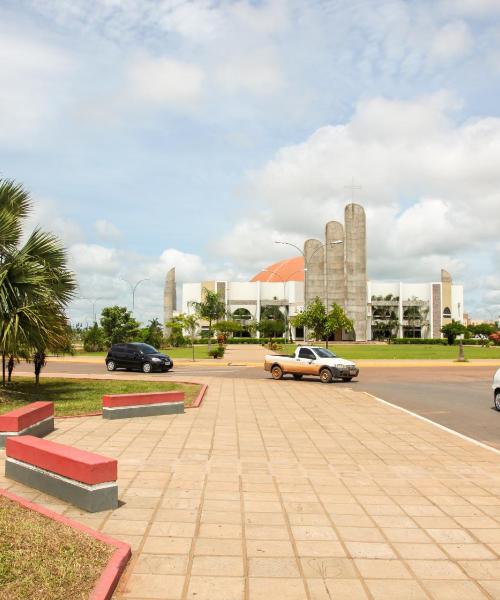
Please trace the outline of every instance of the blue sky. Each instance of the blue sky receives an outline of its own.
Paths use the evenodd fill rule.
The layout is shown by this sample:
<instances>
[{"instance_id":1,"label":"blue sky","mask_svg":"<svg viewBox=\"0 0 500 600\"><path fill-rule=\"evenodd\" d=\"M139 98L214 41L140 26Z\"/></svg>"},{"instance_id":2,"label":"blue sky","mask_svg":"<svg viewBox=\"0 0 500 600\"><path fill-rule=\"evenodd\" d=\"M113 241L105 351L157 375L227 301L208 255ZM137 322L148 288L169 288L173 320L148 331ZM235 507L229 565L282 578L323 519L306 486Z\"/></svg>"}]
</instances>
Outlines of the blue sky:
<instances>
[{"instance_id":1,"label":"blue sky","mask_svg":"<svg viewBox=\"0 0 500 600\"><path fill-rule=\"evenodd\" d=\"M500 181L500 4L497 0L367 1L337 0L314 2L271 0L267 2L190 0L1 0L0 5L0 67L4 79L0 95L0 175L21 181L31 190L39 208L31 220L57 232L67 243L83 297L100 298L96 306L131 302L123 277L134 281L148 276L137 297L136 314L141 320L161 315L161 285L167 268L176 266L180 282L212 276L245 279L286 254L271 242L278 236L301 244L306 237L320 236L325 220L340 219L349 195L345 188L353 178L363 187L356 198L368 210L369 274L372 279L437 280L442 266L466 287L466 308L479 318L500 315L499 235ZM71 308L72 319L87 320L91 314L90 302L81 299Z\"/></svg>"}]
</instances>

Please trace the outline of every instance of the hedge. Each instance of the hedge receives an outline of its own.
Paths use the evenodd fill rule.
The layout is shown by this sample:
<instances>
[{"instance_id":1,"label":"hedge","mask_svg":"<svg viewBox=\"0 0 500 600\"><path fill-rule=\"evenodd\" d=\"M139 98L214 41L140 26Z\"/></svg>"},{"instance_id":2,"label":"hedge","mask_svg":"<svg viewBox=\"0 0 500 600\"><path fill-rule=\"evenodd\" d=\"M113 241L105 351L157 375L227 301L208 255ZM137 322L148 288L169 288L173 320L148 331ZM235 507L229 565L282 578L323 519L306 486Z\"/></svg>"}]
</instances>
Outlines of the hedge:
<instances>
[{"instance_id":1,"label":"hedge","mask_svg":"<svg viewBox=\"0 0 500 600\"><path fill-rule=\"evenodd\" d=\"M448 342L446 338L432 338L428 339L422 338L396 338L390 342L396 344L430 345L448 345ZM464 346L483 346L488 344L488 340L472 339L463 339L462 342ZM460 339L455 339L454 344L458 346L460 342Z\"/></svg>"},{"instance_id":2,"label":"hedge","mask_svg":"<svg viewBox=\"0 0 500 600\"><path fill-rule=\"evenodd\" d=\"M402 344L423 345L448 345L447 339L442 338L431 338L427 339L421 338L396 338L392 340L391 339L391 343L396 344Z\"/></svg>"}]
</instances>

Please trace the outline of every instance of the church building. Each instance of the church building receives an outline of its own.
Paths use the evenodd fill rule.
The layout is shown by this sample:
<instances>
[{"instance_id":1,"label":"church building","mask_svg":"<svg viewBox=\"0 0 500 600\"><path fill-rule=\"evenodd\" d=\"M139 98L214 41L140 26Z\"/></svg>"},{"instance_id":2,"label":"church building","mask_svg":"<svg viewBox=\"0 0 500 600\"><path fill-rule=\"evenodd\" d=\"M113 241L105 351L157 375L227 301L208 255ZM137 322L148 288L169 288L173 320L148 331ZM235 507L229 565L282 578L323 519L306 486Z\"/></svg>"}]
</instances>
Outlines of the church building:
<instances>
[{"instance_id":1,"label":"church building","mask_svg":"<svg viewBox=\"0 0 500 600\"><path fill-rule=\"evenodd\" d=\"M362 206L351 203L344 208L344 223L333 221L326 223L324 240L307 239L302 249L284 241L280 243L290 246L297 256L270 265L254 276L249 282L207 281L182 284L182 313L193 313L192 303L201 301L204 288L218 292L232 318L240 322L243 335L251 336L251 325L272 314L278 309L287 323L316 297L320 297L328 308L334 303L341 305L355 326L352 332L340 331L335 334L335 340L367 341L386 338L390 335L400 337L437 338L442 336L439 329L453 319L464 322L463 286L454 284L449 273L443 269L439 280L423 283L370 281L367 276L366 223L365 212ZM167 274L164 297L165 321L172 317L176 308L175 293L175 269ZM293 339L303 339L304 332L291 326L290 331Z\"/></svg>"}]
</instances>

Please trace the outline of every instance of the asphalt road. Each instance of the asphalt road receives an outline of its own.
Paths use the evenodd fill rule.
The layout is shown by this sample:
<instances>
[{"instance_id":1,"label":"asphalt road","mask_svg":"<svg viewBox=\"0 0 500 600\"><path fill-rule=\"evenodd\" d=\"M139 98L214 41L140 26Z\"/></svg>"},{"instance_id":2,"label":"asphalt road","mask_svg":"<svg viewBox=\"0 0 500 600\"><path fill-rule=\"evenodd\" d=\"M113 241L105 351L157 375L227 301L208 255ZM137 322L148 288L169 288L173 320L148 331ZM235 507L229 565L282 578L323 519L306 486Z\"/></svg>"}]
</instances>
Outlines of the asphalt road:
<instances>
[{"instance_id":1,"label":"asphalt road","mask_svg":"<svg viewBox=\"0 0 500 600\"><path fill-rule=\"evenodd\" d=\"M500 413L493 409L491 383L496 367L477 367L469 365L443 367L362 367L359 378L348 383L339 382L331 385L351 387L356 390L367 392L475 439L500 449ZM166 376L171 378L213 376L218 377L264 379L271 377L260 368L231 366L194 365L178 366ZM93 375L106 373L104 364L49 362L45 370L49 373L73 373ZM311 385L323 385L316 378L304 379L296 385L304 385L308 380ZM30 365L19 365L18 371L32 371ZM165 377L165 374L151 374L152 378ZM133 373L124 373L127 378Z\"/></svg>"}]
</instances>

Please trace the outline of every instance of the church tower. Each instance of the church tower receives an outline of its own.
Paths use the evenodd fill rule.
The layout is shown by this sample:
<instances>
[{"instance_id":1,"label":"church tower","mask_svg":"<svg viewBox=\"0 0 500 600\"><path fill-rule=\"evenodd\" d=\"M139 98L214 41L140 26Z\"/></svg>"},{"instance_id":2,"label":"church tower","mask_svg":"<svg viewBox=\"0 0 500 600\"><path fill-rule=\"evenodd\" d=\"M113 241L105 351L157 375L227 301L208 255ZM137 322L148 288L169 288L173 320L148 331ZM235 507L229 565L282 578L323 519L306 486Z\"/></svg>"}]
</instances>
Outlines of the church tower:
<instances>
[{"instance_id":1,"label":"church tower","mask_svg":"<svg viewBox=\"0 0 500 600\"><path fill-rule=\"evenodd\" d=\"M345 292L345 308L347 316L354 321L355 341L366 341L367 337L367 273L366 224L365 212L362 206L352 203L345 206L345 279L346 283Z\"/></svg>"}]
</instances>

